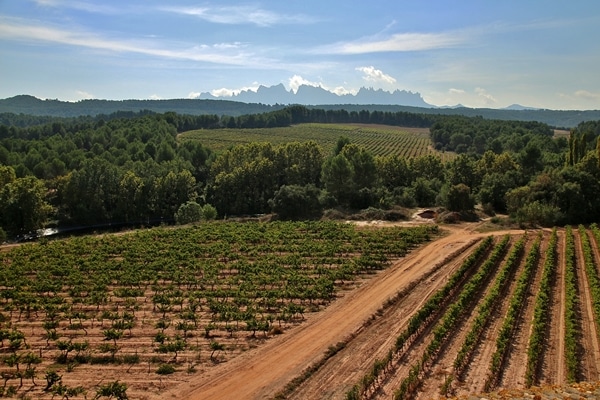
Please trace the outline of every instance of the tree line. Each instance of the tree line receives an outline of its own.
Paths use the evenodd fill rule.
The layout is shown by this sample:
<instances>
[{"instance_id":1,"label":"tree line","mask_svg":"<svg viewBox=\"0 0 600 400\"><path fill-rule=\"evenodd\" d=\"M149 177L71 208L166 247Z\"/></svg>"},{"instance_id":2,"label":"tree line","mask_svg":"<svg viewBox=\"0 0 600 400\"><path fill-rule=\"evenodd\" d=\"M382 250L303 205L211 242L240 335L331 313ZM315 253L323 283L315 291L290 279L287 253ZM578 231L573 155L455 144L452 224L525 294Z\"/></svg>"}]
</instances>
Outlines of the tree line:
<instances>
[{"instance_id":1,"label":"tree line","mask_svg":"<svg viewBox=\"0 0 600 400\"><path fill-rule=\"evenodd\" d=\"M507 212L520 222L548 225L596 221L600 215L599 192L600 122L585 122L572 130L570 138L554 139L548 126L533 122L494 121L462 117L438 117L411 115L407 113L325 111L293 106L276 112L236 117L192 116L172 113L158 114L147 112L109 116L105 118L79 117L71 119L47 120L23 115L2 117L0 127L0 226L11 235L29 232L51 221L61 226L124 222L147 222L153 220L171 220L181 206L191 202L215 207L219 217L277 212L282 218L312 218L320 216L324 209L356 210L374 208L442 206L454 211L470 210L478 202L490 213ZM445 141L463 146L460 155L446 164L433 155L409 158L393 155L379 158L341 136L334 151L328 155L316 142L293 143L277 146L266 143L251 143L216 154L196 140L181 140L178 132L199 127L254 126L268 122L285 125L306 122L355 122L417 125L431 123L432 142L437 146Z\"/></svg>"}]
</instances>

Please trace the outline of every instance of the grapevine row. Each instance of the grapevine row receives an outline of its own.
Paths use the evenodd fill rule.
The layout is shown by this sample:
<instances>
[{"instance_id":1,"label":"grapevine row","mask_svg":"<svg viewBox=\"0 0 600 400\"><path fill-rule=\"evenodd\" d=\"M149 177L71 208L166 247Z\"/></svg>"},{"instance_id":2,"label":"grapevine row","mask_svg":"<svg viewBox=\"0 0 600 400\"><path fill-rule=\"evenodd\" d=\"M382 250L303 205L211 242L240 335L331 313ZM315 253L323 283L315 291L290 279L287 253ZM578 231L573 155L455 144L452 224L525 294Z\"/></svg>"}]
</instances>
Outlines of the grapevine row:
<instances>
[{"instance_id":1,"label":"grapevine row","mask_svg":"<svg viewBox=\"0 0 600 400\"><path fill-rule=\"evenodd\" d=\"M444 302L453 295L454 292L460 284L488 250L493 243L493 237L488 235L463 262L457 271L452 274L447 283L432 296L409 320L407 328L397 337L393 349L388 352L388 354L384 360L376 360L370 370L361 378L360 382L355 384L346 394L347 399L357 399L365 395L373 383L379 378L379 374L387 368L381 365L387 366L391 363L394 354L402 351L411 338L416 336L425 329L437 313L442 307Z\"/></svg>"},{"instance_id":2,"label":"grapevine row","mask_svg":"<svg viewBox=\"0 0 600 400\"><path fill-rule=\"evenodd\" d=\"M394 400L402 400L412 397L419 386L421 381L421 376L429 362L437 356L439 351L466 311L469 307L477 293L481 290L487 278L492 272L494 268L504 254L510 240L508 234L494 249L490 256L475 275L470 279L464 287L458 299L449 307L440 321L436 326L433 332L433 338L427 347L421 359L411 367L409 376L404 379L394 394Z\"/></svg>"},{"instance_id":3,"label":"grapevine row","mask_svg":"<svg viewBox=\"0 0 600 400\"><path fill-rule=\"evenodd\" d=\"M532 330L529 342L526 374L525 378L527 387L529 387L536 383L538 372L541 366L542 354L544 350L550 319L551 298L552 288L554 284L556 272L557 242L557 232L554 228L545 255L545 259L540 287L536 299Z\"/></svg>"},{"instance_id":4,"label":"grapevine row","mask_svg":"<svg viewBox=\"0 0 600 400\"><path fill-rule=\"evenodd\" d=\"M590 226L596 242L596 245L599 249L600 247L600 229L596 223L595 223Z\"/></svg>"},{"instance_id":5,"label":"grapevine row","mask_svg":"<svg viewBox=\"0 0 600 400\"><path fill-rule=\"evenodd\" d=\"M446 395L450 388L451 384L455 377L460 377L465 369L471 361L471 357L482 334L498 304L501 296L510 278L522 255L525 243L526 237L525 234L514 246L502 268L499 272L493 286L478 308L477 312L477 316L474 321L471 329L467 335L454 361L454 372L447 377L441 389L441 394Z\"/></svg>"},{"instance_id":6,"label":"grapevine row","mask_svg":"<svg viewBox=\"0 0 600 400\"><path fill-rule=\"evenodd\" d=\"M598 270L595 264L592 250L588 235L584 226L579 225L580 241L582 246L584 262L585 262L585 269L591 296L596 325L600 332L600 278L598 275Z\"/></svg>"},{"instance_id":7,"label":"grapevine row","mask_svg":"<svg viewBox=\"0 0 600 400\"><path fill-rule=\"evenodd\" d=\"M539 236L534 243L526 259L524 268L519 277L509 305L508 311L497 337L496 344L496 350L492 357L489 370L489 375L485 385L485 390L488 391L494 386L498 379L506 358L509 347L509 343L518 325L518 320L524 305L525 300L533 274L538 261L541 238Z\"/></svg>"},{"instance_id":8,"label":"grapevine row","mask_svg":"<svg viewBox=\"0 0 600 400\"><path fill-rule=\"evenodd\" d=\"M571 226L566 226L565 269L565 359L567 371L567 381L571 383L576 381L579 374L579 367L577 349L577 342L580 334L578 324L577 311L579 307L578 300L575 266L576 261L574 239Z\"/></svg>"}]
</instances>

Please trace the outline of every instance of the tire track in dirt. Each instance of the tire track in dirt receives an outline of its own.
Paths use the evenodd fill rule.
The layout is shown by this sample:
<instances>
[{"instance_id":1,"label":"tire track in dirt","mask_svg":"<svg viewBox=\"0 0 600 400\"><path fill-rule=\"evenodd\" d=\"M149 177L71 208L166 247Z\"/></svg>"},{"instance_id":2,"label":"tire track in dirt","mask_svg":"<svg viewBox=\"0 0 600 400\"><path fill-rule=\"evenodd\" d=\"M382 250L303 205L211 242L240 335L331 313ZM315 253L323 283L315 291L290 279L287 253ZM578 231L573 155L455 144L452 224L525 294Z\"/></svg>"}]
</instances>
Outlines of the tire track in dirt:
<instances>
[{"instance_id":1,"label":"tire track in dirt","mask_svg":"<svg viewBox=\"0 0 600 400\"><path fill-rule=\"evenodd\" d=\"M263 346L249 351L230 361L217 366L201 374L191 376L183 387L163 393L159 398L198 399L244 399L267 398L282 390L287 383L302 373L305 368L320 359L329 346L356 334L360 330L362 325L384 302L449 254L456 247L448 245L454 244L461 245L474 238L485 234L473 234L464 229L453 229L449 235L438 239L414 251L391 267L383 271L343 297L336 300L322 312L308 317L306 322L287 333L271 340ZM313 398L320 395L314 394Z\"/></svg>"},{"instance_id":2,"label":"tire track in dirt","mask_svg":"<svg viewBox=\"0 0 600 400\"><path fill-rule=\"evenodd\" d=\"M579 294L581 313L582 345L584 350L580 356L583 376L583 380L595 381L600 379L599 371L600 363L600 349L594 316L592 302L589 290L589 284L585 270L585 265L579 232L575 228L573 231L575 243L576 259L576 268L579 290Z\"/></svg>"}]
</instances>

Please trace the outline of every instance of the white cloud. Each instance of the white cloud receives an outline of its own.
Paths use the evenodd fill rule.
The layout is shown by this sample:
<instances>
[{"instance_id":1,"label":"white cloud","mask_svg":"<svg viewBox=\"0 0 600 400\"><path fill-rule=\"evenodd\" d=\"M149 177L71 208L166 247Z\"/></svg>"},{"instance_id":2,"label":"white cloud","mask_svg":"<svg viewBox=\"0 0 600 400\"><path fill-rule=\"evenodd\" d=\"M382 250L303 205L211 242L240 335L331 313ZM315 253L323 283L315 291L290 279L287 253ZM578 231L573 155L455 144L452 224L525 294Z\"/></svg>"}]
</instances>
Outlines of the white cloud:
<instances>
[{"instance_id":1,"label":"white cloud","mask_svg":"<svg viewBox=\"0 0 600 400\"><path fill-rule=\"evenodd\" d=\"M142 41L138 40L109 39L93 33L82 31L70 31L62 29L24 23L22 20L18 20L0 17L0 38L48 42L120 53L134 53L163 58L222 64L246 66L267 66L275 64L273 60L263 59L251 53L238 50L240 44L236 42L227 46L222 43L215 45L201 44L178 49L173 44L169 45L147 40Z\"/></svg>"},{"instance_id":2,"label":"white cloud","mask_svg":"<svg viewBox=\"0 0 600 400\"><path fill-rule=\"evenodd\" d=\"M451 88L450 88L448 92L451 94L464 94L465 92L465 91L461 89Z\"/></svg>"},{"instance_id":3,"label":"white cloud","mask_svg":"<svg viewBox=\"0 0 600 400\"><path fill-rule=\"evenodd\" d=\"M586 100L600 100L600 93L593 93L586 90L579 90L574 93L575 97L580 98Z\"/></svg>"},{"instance_id":4,"label":"white cloud","mask_svg":"<svg viewBox=\"0 0 600 400\"><path fill-rule=\"evenodd\" d=\"M289 80L288 85L293 92L296 93L299 87L303 85L311 86L316 87L322 87L321 83L313 82L306 79L298 75L293 75Z\"/></svg>"},{"instance_id":5,"label":"white cloud","mask_svg":"<svg viewBox=\"0 0 600 400\"><path fill-rule=\"evenodd\" d=\"M228 6L224 7L166 7L161 10L174 13L192 16L214 23L223 24L252 24L263 27L281 24L302 24L315 22L314 18L304 15L292 15L280 14L272 11L250 6Z\"/></svg>"},{"instance_id":6,"label":"white cloud","mask_svg":"<svg viewBox=\"0 0 600 400\"><path fill-rule=\"evenodd\" d=\"M258 89L259 85L257 84L254 86L248 86L236 89L231 89L225 88L215 89L210 92L212 96L219 97L231 97L238 94L243 91L251 91L256 92Z\"/></svg>"},{"instance_id":7,"label":"white cloud","mask_svg":"<svg viewBox=\"0 0 600 400\"><path fill-rule=\"evenodd\" d=\"M199 92L190 92L187 97L189 99L196 99L202 94Z\"/></svg>"},{"instance_id":8,"label":"white cloud","mask_svg":"<svg viewBox=\"0 0 600 400\"><path fill-rule=\"evenodd\" d=\"M346 89L345 87L339 86L332 89L330 89L330 91L340 96L349 94L356 95L356 94L358 91L354 89Z\"/></svg>"},{"instance_id":9,"label":"white cloud","mask_svg":"<svg viewBox=\"0 0 600 400\"><path fill-rule=\"evenodd\" d=\"M162 96L161 98L160 96L156 94L153 94L149 96L149 99L154 100L162 100Z\"/></svg>"},{"instance_id":10,"label":"white cloud","mask_svg":"<svg viewBox=\"0 0 600 400\"><path fill-rule=\"evenodd\" d=\"M355 41L337 43L319 48L316 52L323 54L363 54L381 52L398 52L419 51L452 47L462 43L464 40L461 35L454 33L399 33L382 39L374 38L368 38Z\"/></svg>"},{"instance_id":11,"label":"white cloud","mask_svg":"<svg viewBox=\"0 0 600 400\"><path fill-rule=\"evenodd\" d=\"M396 79L391 76L386 74L372 66L366 67L359 67L355 69L364 73L363 79L368 82L383 82L388 84L392 84L396 83Z\"/></svg>"},{"instance_id":12,"label":"white cloud","mask_svg":"<svg viewBox=\"0 0 600 400\"><path fill-rule=\"evenodd\" d=\"M85 91L78 90L77 89L76 94L79 99L94 99L95 97L94 95L90 93Z\"/></svg>"},{"instance_id":13,"label":"white cloud","mask_svg":"<svg viewBox=\"0 0 600 400\"><path fill-rule=\"evenodd\" d=\"M492 105L497 103L497 100L490 94L484 89L479 87L475 89L475 92L483 102L483 104L488 105Z\"/></svg>"},{"instance_id":14,"label":"white cloud","mask_svg":"<svg viewBox=\"0 0 600 400\"><path fill-rule=\"evenodd\" d=\"M45 7L62 8L68 8L92 13L109 14L115 14L123 12L123 8L118 9L118 8L96 3L83 1L52 0L51 0L34 0L37 5Z\"/></svg>"}]
</instances>

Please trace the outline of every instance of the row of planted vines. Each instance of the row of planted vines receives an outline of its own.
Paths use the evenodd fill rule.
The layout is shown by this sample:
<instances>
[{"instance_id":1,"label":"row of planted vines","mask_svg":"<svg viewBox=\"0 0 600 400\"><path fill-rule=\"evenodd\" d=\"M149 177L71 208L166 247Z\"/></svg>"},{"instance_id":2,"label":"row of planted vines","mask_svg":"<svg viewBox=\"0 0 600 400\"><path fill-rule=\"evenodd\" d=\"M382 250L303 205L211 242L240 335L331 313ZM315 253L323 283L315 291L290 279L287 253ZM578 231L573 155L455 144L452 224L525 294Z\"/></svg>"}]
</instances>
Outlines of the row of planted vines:
<instances>
[{"instance_id":1,"label":"row of planted vines","mask_svg":"<svg viewBox=\"0 0 600 400\"><path fill-rule=\"evenodd\" d=\"M159 228L121 235L76 238L23 245L2 253L0 265L0 348L2 384L0 396L24 393L37 398L54 397L73 398L88 393L117 397L118 391L159 391L180 380L179 376L230 358L301 321L305 313L317 311L328 304L344 286L352 286L357 277L383 268L438 232L436 227L363 229L351 225L331 222L269 223L213 223L178 229ZM81 386L85 373L98 379ZM123 378L126 370L133 379Z\"/></svg>"},{"instance_id":2,"label":"row of planted vines","mask_svg":"<svg viewBox=\"0 0 600 400\"><path fill-rule=\"evenodd\" d=\"M320 145L326 153L332 152L340 136L347 137L353 143L362 146L373 154L380 156L396 155L409 158L431 154L440 156L444 162L453 159L457 154L449 152L440 152L433 149L428 129L394 127L390 126L327 124L308 123L286 127L274 128L199 130L182 133L182 138L192 140L199 140L205 145L215 151L222 151L234 145L246 144L254 142L266 142L277 145L293 142L313 141Z\"/></svg>"},{"instance_id":3,"label":"row of planted vines","mask_svg":"<svg viewBox=\"0 0 600 400\"><path fill-rule=\"evenodd\" d=\"M600 294L600 232L596 224L589 227L558 229L520 236L488 238L472 250L455 272L413 314L393 347L388 350L386 357L377 359L346 393L346 399L380 399L392 397L396 399L430 398L438 396L462 396L507 388L527 388L538 385L600 380L600 364L594 355L599 343L598 332Z\"/></svg>"}]
</instances>

